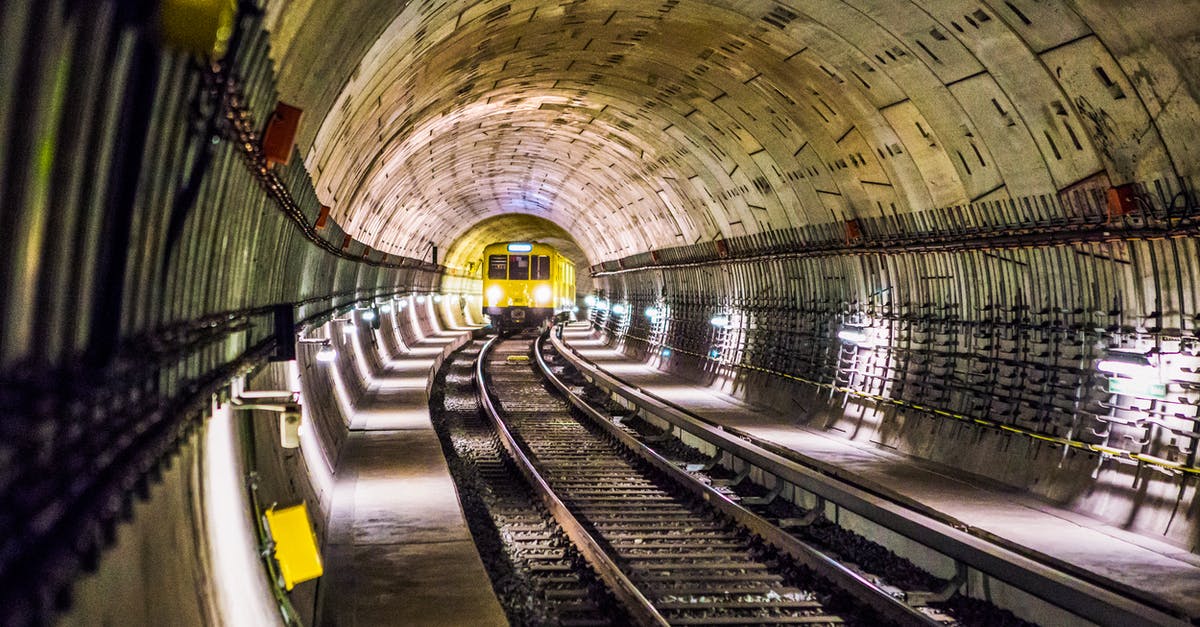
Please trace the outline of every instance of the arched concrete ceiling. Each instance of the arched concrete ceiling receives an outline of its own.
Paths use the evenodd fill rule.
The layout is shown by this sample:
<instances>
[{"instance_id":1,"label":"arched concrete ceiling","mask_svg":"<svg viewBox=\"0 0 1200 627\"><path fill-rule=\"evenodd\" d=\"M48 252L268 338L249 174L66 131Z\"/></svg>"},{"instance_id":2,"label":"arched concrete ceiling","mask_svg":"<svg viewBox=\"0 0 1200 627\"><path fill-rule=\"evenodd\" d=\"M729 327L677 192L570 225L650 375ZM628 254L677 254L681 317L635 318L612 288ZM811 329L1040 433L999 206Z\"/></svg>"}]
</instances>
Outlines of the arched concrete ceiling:
<instances>
[{"instance_id":1,"label":"arched concrete ceiling","mask_svg":"<svg viewBox=\"0 0 1200 627\"><path fill-rule=\"evenodd\" d=\"M1104 185L1153 176L1194 174L1197 161L1198 1L944 0L711 0L528 2L412 2L399 9L374 0L341 1L333 13L305 0L294 0L275 13L282 96L309 109L307 162L321 196L347 231L378 249L418 256L430 240L442 246L462 239L469 227L494 216L518 212L547 218L574 237L591 263L663 247L787 227L1017 195L1051 193L1082 184Z\"/></svg>"}]
</instances>

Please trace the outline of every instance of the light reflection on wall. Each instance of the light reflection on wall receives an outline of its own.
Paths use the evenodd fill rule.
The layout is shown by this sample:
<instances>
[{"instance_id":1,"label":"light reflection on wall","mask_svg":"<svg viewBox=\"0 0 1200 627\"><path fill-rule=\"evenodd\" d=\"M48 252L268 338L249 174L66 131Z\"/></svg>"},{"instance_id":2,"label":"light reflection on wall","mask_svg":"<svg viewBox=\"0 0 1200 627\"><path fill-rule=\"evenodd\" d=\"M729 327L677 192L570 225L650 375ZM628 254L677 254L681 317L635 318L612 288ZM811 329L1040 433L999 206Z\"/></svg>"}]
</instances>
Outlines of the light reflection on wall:
<instances>
[{"instance_id":1,"label":"light reflection on wall","mask_svg":"<svg viewBox=\"0 0 1200 627\"><path fill-rule=\"evenodd\" d=\"M201 484L205 529L210 555L210 578L217 598L213 601L225 625L278 625L280 616L269 588L265 568L259 557L242 461L232 412L229 404L214 408L206 424Z\"/></svg>"},{"instance_id":2,"label":"light reflection on wall","mask_svg":"<svg viewBox=\"0 0 1200 627\"><path fill-rule=\"evenodd\" d=\"M325 449L317 435L314 421L309 405L301 401L302 423L300 430L301 449L310 480L316 489L322 502L327 501L333 487L333 466ZM298 361L288 361L288 381L290 390L298 393L302 391ZM326 367L335 368L335 364L330 364Z\"/></svg>"},{"instance_id":3,"label":"light reflection on wall","mask_svg":"<svg viewBox=\"0 0 1200 627\"><path fill-rule=\"evenodd\" d=\"M361 380L366 381L371 381L371 371L368 364L367 364L361 341L361 335L358 331L351 335L352 344L354 355L354 362ZM372 333L374 332L369 323L365 322L357 323Z\"/></svg>"},{"instance_id":4,"label":"light reflection on wall","mask_svg":"<svg viewBox=\"0 0 1200 627\"><path fill-rule=\"evenodd\" d=\"M338 368L340 360L327 364L333 384L335 399L342 417L344 424L349 425L352 421L354 414L354 409L352 405L349 392Z\"/></svg>"}]
</instances>

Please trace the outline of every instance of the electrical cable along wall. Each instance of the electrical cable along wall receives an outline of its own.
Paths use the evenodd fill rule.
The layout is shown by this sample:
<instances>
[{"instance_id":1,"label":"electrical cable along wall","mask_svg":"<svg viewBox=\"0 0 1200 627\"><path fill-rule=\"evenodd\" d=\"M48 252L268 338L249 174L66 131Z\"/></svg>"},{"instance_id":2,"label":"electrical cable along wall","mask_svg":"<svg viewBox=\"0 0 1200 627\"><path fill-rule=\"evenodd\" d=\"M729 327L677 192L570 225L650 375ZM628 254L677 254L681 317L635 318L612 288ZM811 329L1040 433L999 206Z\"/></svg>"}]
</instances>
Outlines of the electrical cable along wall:
<instances>
[{"instance_id":1,"label":"electrical cable along wall","mask_svg":"<svg viewBox=\"0 0 1200 627\"><path fill-rule=\"evenodd\" d=\"M441 270L416 260L374 257L333 224L314 229L320 207L300 158L271 171L262 162L253 132L268 119L276 99L267 38L256 16L243 12L223 64L208 66L162 46L152 20L155 2L16 1L0 4L0 85L0 120L0 230L10 239L0 250L0 322L0 398L6 414L0 422L0 624L43 621L69 597L69 585L80 569L94 567L135 494L147 495L148 484L199 421L210 397L235 375L267 360L275 349L274 312L278 306L295 307L297 321L325 314L351 301L406 289L432 289Z\"/></svg>"}]
</instances>

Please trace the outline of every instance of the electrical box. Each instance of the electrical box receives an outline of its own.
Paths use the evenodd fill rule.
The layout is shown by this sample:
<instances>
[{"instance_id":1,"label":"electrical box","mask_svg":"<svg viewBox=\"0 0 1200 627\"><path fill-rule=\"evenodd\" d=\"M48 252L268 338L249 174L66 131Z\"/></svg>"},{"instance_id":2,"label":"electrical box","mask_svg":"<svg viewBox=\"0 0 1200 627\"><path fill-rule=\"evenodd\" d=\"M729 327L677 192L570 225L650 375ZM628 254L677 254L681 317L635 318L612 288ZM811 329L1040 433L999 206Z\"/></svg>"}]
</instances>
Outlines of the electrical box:
<instances>
[{"instance_id":1,"label":"electrical box","mask_svg":"<svg viewBox=\"0 0 1200 627\"><path fill-rule=\"evenodd\" d=\"M291 303L273 306L275 350L270 359L272 361L290 361L296 359L295 339L296 335L294 309Z\"/></svg>"},{"instance_id":2,"label":"electrical box","mask_svg":"<svg viewBox=\"0 0 1200 627\"><path fill-rule=\"evenodd\" d=\"M262 149L269 166L277 163L286 165L290 160L302 113L301 109L279 101L268 122L262 138Z\"/></svg>"},{"instance_id":3,"label":"electrical box","mask_svg":"<svg viewBox=\"0 0 1200 627\"><path fill-rule=\"evenodd\" d=\"M300 447L300 439L299 430L301 426L302 419L302 415L298 407L294 410L288 410L280 413L280 425L281 447L287 449L293 449Z\"/></svg>"},{"instance_id":4,"label":"electrical box","mask_svg":"<svg viewBox=\"0 0 1200 627\"><path fill-rule=\"evenodd\" d=\"M280 509L274 508L268 509L265 513L268 528L275 545L274 550L274 557L279 566L287 590L292 590L296 584L319 577L323 574L323 567L305 504L301 504Z\"/></svg>"},{"instance_id":5,"label":"electrical box","mask_svg":"<svg viewBox=\"0 0 1200 627\"><path fill-rule=\"evenodd\" d=\"M1136 186L1132 184L1123 184L1108 189L1107 194L1107 211L1109 219L1134 214L1138 211L1138 190Z\"/></svg>"},{"instance_id":6,"label":"electrical box","mask_svg":"<svg viewBox=\"0 0 1200 627\"><path fill-rule=\"evenodd\" d=\"M862 239L862 232L860 224L857 219L849 219L845 221L845 240L848 245L859 241Z\"/></svg>"}]
</instances>

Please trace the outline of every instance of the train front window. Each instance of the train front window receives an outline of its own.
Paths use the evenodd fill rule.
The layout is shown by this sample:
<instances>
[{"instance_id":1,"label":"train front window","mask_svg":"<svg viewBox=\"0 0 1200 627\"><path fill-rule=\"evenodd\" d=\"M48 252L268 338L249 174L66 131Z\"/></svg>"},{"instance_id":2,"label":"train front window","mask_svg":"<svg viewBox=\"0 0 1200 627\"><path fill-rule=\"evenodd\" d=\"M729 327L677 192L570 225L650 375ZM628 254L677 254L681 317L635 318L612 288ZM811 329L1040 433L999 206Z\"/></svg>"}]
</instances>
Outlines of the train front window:
<instances>
[{"instance_id":1,"label":"train front window","mask_svg":"<svg viewBox=\"0 0 1200 627\"><path fill-rule=\"evenodd\" d=\"M509 255L509 280L528 280L530 272L530 263L528 255Z\"/></svg>"},{"instance_id":2,"label":"train front window","mask_svg":"<svg viewBox=\"0 0 1200 627\"><path fill-rule=\"evenodd\" d=\"M503 280L507 278L508 263L508 259L506 255L489 255L488 278L493 279Z\"/></svg>"},{"instance_id":3,"label":"train front window","mask_svg":"<svg viewBox=\"0 0 1200 627\"><path fill-rule=\"evenodd\" d=\"M550 280L550 256L534 256L532 259L532 280Z\"/></svg>"}]
</instances>

